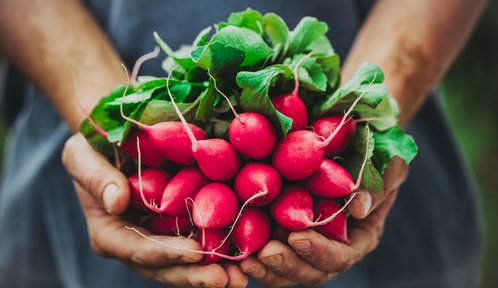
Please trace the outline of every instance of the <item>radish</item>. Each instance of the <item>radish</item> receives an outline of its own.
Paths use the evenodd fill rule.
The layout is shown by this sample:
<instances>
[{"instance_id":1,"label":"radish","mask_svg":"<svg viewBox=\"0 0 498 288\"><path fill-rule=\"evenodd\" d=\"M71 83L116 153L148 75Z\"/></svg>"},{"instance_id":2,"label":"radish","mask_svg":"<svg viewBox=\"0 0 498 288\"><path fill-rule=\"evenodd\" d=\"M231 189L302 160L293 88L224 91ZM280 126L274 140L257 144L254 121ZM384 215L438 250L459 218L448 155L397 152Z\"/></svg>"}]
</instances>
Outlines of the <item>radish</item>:
<instances>
[{"instance_id":1,"label":"radish","mask_svg":"<svg viewBox=\"0 0 498 288\"><path fill-rule=\"evenodd\" d=\"M284 228L275 223L275 226L272 227L272 239L274 239L286 244L288 243L288 239L291 232L291 231Z\"/></svg>"},{"instance_id":2,"label":"radish","mask_svg":"<svg viewBox=\"0 0 498 288\"><path fill-rule=\"evenodd\" d=\"M234 246L232 241L225 241L220 247L220 243L226 238L227 233L226 229L214 229L212 230L208 229L204 229L199 232L198 240L201 244L204 251L209 252L218 251L218 253L226 254L227 255L233 252ZM218 255L212 255L206 254L201 261L201 264L207 265L213 263L220 261L222 257Z\"/></svg>"},{"instance_id":3,"label":"radish","mask_svg":"<svg viewBox=\"0 0 498 288\"><path fill-rule=\"evenodd\" d=\"M240 261L248 257L250 254L255 253L262 249L266 243L270 240L271 229L268 217L263 210L256 208L247 208L242 214L238 222L234 226L232 238L233 242L242 253L238 256L229 260Z\"/></svg>"},{"instance_id":4,"label":"radish","mask_svg":"<svg viewBox=\"0 0 498 288\"><path fill-rule=\"evenodd\" d=\"M183 125L191 144L191 152L196 160L201 170L210 180L217 181L227 181L233 178L237 172L240 166L240 160L238 154L230 143L222 139L205 139L200 140L196 138L192 130L193 125L189 124L182 115L171 94L169 87L169 83L174 67L168 75L166 87L172 104Z\"/></svg>"},{"instance_id":5,"label":"radish","mask_svg":"<svg viewBox=\"0 0 498 288\"><path fill-rule=\"evenodd\" d=\"M251 162L244 166L237 175L234 182L234 187L240 200L244 202L248 201L250 198L259 193L264 192L264 194L248 203L249 206L263 206L269 204L277 197L280 192L281 186L281 179L279 173L270 165L265 163Z\"/></svg>"},{"instance_id":6,"label":"radish","mask_svg":"<svg viewBox=\"0 0 498 288\"><path fill-rule=\"evenodd\" d=\"M333 156L341 154L346 149L353 139L356 133L356 126L357 120L351 119L353 120L346 121L342 127L337 133L333 141L328 144L325 149L325 156ZM319 136L328 137L330 136L340 123L342 119L342 115L333 115L318 119L311 124L314 130Z\"/></svg>"},{"instance_id":7,"label":"radish","mask_svg":"<svg viewBox=\"0 0 498 288\"><path fill-rule=\"evenodd\" d=\"M288 186L272 205L270 209L272 215L275 221L281 226L286 229L294 231L298 230L302 230L313 227L324 225L334 220L346 207L352 200L356 194L353 194L342 208L326 218L319 221L318 220L314 221L313 204L312 196L306 189L299 186Z\"/></svg>"},{"instance_id":8,"label":"radish","mask_svg":"<svg viewBox=\"0 0 498 288\"><path fill-rule=\"evenodd\" d=\"M304 61L310 57L313 52L303 57L296 65L293 72L294 78L294 88L292 92L287 94L280 95L272 99L271 101L276 110L288 117L292 119L292 125L290 129L290 132L305 129L308 123L308 116L307 109L304 103L298 94L299 90L299 83L298 70Z\"/></svg>"},{"instance_id":9,"label":"radish","mask_svg":"<svg viewBox=\"0 0 498 288\"><path fill-rule=\"evenodd\" d=\"M344 211L340 211L332 221L323 225L316 227L316 230L321 234L325 236L330 239L332 239L348 244L350 243L347 234L347 221L346 214ZM341 207L336 201L327 199L315 199L314 208L314 212L317 218L316 221L320 218L326 218L336 213L341 210Z\"/></svg>"},{"instance_id":10,"label":"radish","mask_svg":"<svg viewBox=\"0 0 498 288\"><path fill-rule=\"evenodd\" d=\"M123 113L124 96L125 96L128 88L130 79L128 77L128 84L123 94L123 98L120 107L120 111L122 118L134 124L139 128L145 131L151 143L164 158L180 165L190 165L195 162L190 145L190 137L200 140L207 138L203 130L197 126L192 124L187 124L185 127L181 122L171 121L161 122L150 126L128 117ZM122 67L127 71L125 66ZM173 98L172 101L174 103Z\"/></svg>"},{"instance_id":11,"label":"radish","mask_svg":"<svg viewBox=\"0 0 498 288\"><path fill-rule=\"evenodd\" d=\"M208 183L205 175L197 168L191 167L187 167L180 170L170 181L164 190L161 201L161 205L159 208L159 212L165 212L173 216L187 215L188 213L185 203L185 200L189 198L194 198L199 190Z\"/></svg>"},{"instance_id":12,"label":"radish","mask_svg":"<svg viewBox=\"0 0 498 288\"><path fill-rule=\"evenodd\" d=\"M183 251L196 253L213 256L218 256L224 259L235 261L241 261L245 259L250 255L257 252L263 248L266 243L270 240L271 227L268 217L263 210L256 208L249 208L243 212L238 223L234 226L234 233L232 237L233 242L241 252L238 256L232 256L216 252L216 248L210 251L203 251L187 249L176 247L157 240L146 235L144 233L133 227L124 226L127 229L133 231L144 238L159 245L172 249Z\"/></svg>"},{"instance_id":13,"label":"radish","mask_svg":"<svg viewBox=\"0 0 498 288\"><path fill-rule=\"evenodd\" d=\"M227 185L220 183L213 183L205 186L199 190L193 201L193 221L196 226L201 229L215 229L227 227L235 218L239 209L239 203L235 192Z\"/></svg>"},{"instance_id":14,"label":"radish","mask_svg":"<svg viewBox=\"0 0 498 288\"><path fill-rule=\"evenodd\" d=\"M208 69L208 74L213 81L215 90L225 98L235 117L230 124L228 132L230 141L234 148L241 154L249 158L259 160L263 159L269 156L275 147L277 139L275 130L270 120L260 113L249 112L238 114L231 103L229 98L217 87L216 80L210 73Z\"/></svg>"},{"instance_id":15,"label":"radish","mask_svg":"<svg viewBox=\"0 0 498 288\"><path fill-rule=\"evenodd\" d=\"M318 170L310 177L303 182L306 188L313 194L321 197L330 198L337 198L347 196L349 195L359 187L360 182L355 183L352 177L347 170L332 160L325 159Z\"/></svg>"},{"instance_id":16,"label":"radish","mask_svg":"<svg viewBox=\"0 0 498 288\"><path fill-rule=\"evenodd\" d=\"M148 206L155 207L161 200L164 190L170 179L170 175L165 171L151 168L145 170L133 175L128 178L131 192L130 201L131 206L145 211L149 211Z\"/></svg>"},{"instance_id":17,"label":"radish","mask_svg":"<svg viewBox=\"0 0 498 288\"><path fill-rule=\"evenodd\" d=\"M121 150L130 156L134 159L138 159L138 152L136 144L136 137L140 138L140 141L143 148L142 155L142 162L148 166L153 167L159 167L165 165L167 161L165 160L152 144L144 130L135 129L131 132L121 146Z\"/></svg>"},{"instance_id":18,"label":"radish","mask_svg":"<svg viewBox=\"0 0 498 288\"><path fill-rule=\"evenodd\" d=\"M277 139L275 130L270 120L260 113L246 112L247 113L238 114L234 120L231 123L228 130L230 142L238 152L247 157L252 159L259 160L266 158L272 153L276 145Z\"/></svg>"},{"instance_id":19,"label":"radish","mask_svg":"<svg viewBox=\"0 0 498 288\"><path fill-rule=\"evenodd\" d=\"M301 130L289 133L279 144L275 150L272 160L273 165L280 173L283 177L289 180L302 180L314 174L320 167L325 158L325 147L327 147L338 133L346 122L349 115L363 95L360 95L353 103L347 112L342 116L342 120L334 131L324 140L311 131L305 130Z\"/></svg>"},{"instance_id":20,"label":"radish","mask_svg":"<svg viewBox=\"0 0 498 288\"><path fill-rule=\"evenodd\" d=\"M192 232L193 226L188 216L175 216L154 214L146 218L143 223L143 226L155 234L161 235L165 235L188 236Z\"/></svg>"}]
</instances>

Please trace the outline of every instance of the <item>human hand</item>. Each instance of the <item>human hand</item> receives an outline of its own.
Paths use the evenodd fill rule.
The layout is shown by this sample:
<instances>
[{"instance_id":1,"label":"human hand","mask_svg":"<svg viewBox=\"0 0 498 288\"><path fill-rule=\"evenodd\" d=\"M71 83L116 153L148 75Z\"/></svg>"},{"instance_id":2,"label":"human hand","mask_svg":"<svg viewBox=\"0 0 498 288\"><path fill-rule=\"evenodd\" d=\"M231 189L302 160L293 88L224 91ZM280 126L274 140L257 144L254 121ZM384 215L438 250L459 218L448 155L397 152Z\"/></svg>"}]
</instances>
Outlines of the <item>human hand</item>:
<instances>
[{"instance_id":1,"label":"human hand","mask_svg":"<svg viewBox=\"0 0 498 288\"><path fill-rule=\"evenodd\" d=\"M136 233L125 228L125 226L137 226L118 215L127 209L130 197L127 180L124 175L89 145L82 135L78 133L70 138L66 143L62 157L64 165L73 178L78 196L85 215L92 249L100 256L118 259L147 278L161 283L178 286L209 287L245 287L248 280L237 265L226 263L222 266L218 264L212 264L204 266L195 263L200 261L204 255L193 252L187 252L162 246L142 237ZM136 227L142 233L171 247L194 250L202 250L200 244L194 240L182 237L162 236L155 236L145 229Z\"/></svg>"},{"instance_id":2,"label":"human hand","mask_svg":"<svg viewBox=\"0 0 498 288\"><path fill-rule=\"evenodd\" d=\"M329 239L312 230L299 231L291 233L288 239L289 246L274 240L270 242L258 253L257 257L251 257L242 262L241 267L244 272L267 285L275 287L290 286L301 284L310 285L318 285L332 278L339 273L345 271L361 260L377 246L383 233L385 220L395 200L399 188L406 178L408 171L408 166L400 159L395 158L391 162L389 168L385 171L384 180L385 190L378 195L365 191L359 191L348 207L349 212L354 219L348 222L348 234L350 241L349 245Z\"/></svg>"}]
</instances>

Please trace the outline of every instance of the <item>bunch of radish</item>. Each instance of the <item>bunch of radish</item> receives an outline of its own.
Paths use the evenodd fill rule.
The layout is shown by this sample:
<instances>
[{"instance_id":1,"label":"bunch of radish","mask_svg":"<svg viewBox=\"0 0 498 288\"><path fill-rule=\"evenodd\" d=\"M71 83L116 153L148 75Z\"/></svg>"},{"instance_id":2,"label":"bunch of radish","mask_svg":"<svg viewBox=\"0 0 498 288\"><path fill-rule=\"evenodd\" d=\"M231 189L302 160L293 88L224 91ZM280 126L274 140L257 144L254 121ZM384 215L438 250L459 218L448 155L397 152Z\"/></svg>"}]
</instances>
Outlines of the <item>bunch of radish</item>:
<instances>
[{"instance_id":1,"label":"bunch of radish","mask_svg":"<svg viewBox=\"0 0 498 288\"><path fill-rule=\"evenodd\" d=\"M200 127L187 122L176 105L170 92L171 101L181 121L175 122L163 122L149 126L123 115L127 119L138 127L123 144L123 150L138 161L139 171L128 178L132 192L130 205L137 209L153 213L145 217L143 225L154 233L169 235L180 235L196 237L207 255L202 263L211 263L224 259L239 261L260 250L272 237L272 229L289 232L316 227L318 232L334 240L348 243L344 197L350 196L359 186L345 169L330 158L345 150L353 138L356 127L348 114L331 116L319 119L310 124L316 131L306 129L308 116L304 104L298 94L299 83L296 66L294 75L296 85L293 92L275 97L276 109L292 118L293 123L304 123L293 127L291 132L277 143L277 133L271 121L261 113L247 112L238 114L231 105L234 116L228 130L229 141L218 138L208 138ZM141 161L152 168L141 169ZM228 102L228 97L218 90Z\"/></svg>"},{"instance_id":2,"label":"bunch of radish","mask_svg":"<svg viewBox=\"0 0 498 288\"><path fill-rule=\"evenodd\" d=\"M361 186L374 192L381 192L382 186L369 187L363 184L380 182L364 181L363 172L368 166L368 178L380 177L392 157L399 156L409 163L416 154L416 145L396 124L396 103L385 94L382 71L375 65L364 64L350 82L338 89L339 70L338 59L325 37L326 24L310 17L304 18L291 33L281 18L272 13L262 15L256 11L249 9L231 15L227 22L220 23L209 41L209 29L203 30L193 43L189 57L179 57L155 34L156 39L168 56L169 62L164 62L169 77L135 81L138 68L133 69L132 84L118 87L95 108L82 125L82 132L96 149L116 160L127 175L131 192L130 209L142 216L137 223L155 234L194 238L202 245L203 264L214 263L222 259L240 261L259 251L272 239L285 242L292 231L313 229L334 241L349 244L347 229L347 206ZM309 27L324 33L320 37L302 38ZM133 227L128 227L144 237L154 240ZM276 37L274 29L280 29L281 37ZM405 150L397 141L410 148ZM397 147L392 151L385 148Z\"/></svg>"}]
</instances>

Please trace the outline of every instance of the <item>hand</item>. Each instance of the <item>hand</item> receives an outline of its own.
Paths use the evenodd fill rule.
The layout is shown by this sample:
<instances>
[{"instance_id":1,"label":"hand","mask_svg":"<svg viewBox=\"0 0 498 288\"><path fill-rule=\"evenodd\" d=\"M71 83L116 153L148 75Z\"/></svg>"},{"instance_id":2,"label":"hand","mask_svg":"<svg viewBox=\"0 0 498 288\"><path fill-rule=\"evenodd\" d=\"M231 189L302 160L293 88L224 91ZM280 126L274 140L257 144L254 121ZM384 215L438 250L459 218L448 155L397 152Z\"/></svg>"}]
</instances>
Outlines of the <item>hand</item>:
<instances>
[{"instance_id":1,"label":"hand","mask_svg":"<svg viewBox=\"0 0 498 288\"><path fill-rule=\"evenodd\" d=\"M288 240L290 247L278 241L272 240L261 250L257 256L246 259L241 265L243 271L255 279L273 287L290 286L302 284L315 286L333 278L337 274L346 270L361 260L377 246L383 233L385 220L395 200L399 188L406 178L408 171L408 166L400 159L394 159L385 173L384 178L385 189L381 194L376 195L366 191L360 191L349 205L348 210L355 219L348 222L348 230L350 245L331 240L312 230L299 231L291 233Z\"/></svg>"},{"instance_id":2,"label":"hand","mask_svg":"<svg viewBox=\"0 0 498 288\"><path fill-rule=\"evenodd\" d=\"M178 286L208 287L242 287L247 285L247 279L238 266L231 264L224 264L224 268L218 264L202 266L194 263L202 260L202 254L171 249L152 242L132 231L125 229L125 226L137 226L118 215L126 210L130 196L127 180L123 174L109 163L106 159L89 145L82 135L78 133L69 139L65 145L62 158L65 166L75 182L76 191L83 209L87 222L89 236L93 250L100 256L119 259L129 267L139 272L147 278L166 284ZM200 244L193 240L182 237L162 236L153 236L147 229L140 228L141 232L156 240L171 246L185 249L202 250Z\"/></svg>"}]
</instances>

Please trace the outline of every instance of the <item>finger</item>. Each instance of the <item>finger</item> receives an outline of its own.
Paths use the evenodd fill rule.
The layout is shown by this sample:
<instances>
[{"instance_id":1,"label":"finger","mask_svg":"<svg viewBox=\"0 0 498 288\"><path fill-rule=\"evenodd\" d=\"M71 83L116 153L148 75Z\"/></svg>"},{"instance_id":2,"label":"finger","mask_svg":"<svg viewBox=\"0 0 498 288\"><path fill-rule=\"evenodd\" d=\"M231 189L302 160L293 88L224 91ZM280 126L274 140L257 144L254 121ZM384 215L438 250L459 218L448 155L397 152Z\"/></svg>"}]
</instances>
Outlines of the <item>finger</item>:
<instances>
[{"instance_id":1,"label":"finger","mask_svg":"<svg viewBox=\"0 0 498 288\"><path fill-rule=\"evenodd\" d=\"M108 213L112 213L117 214L125 211L129 203L130 196L127 179L119 170L112 166L106 158L91 147L80 133L71 137L66 143L62 155L62 160L67 170L74 180L93 196L100 204L104 206Z\"/></svg>"},{"instance_id":2,"label":"finger","mask_svg":"<svg viewBox=\"0 0 498 288\"><path fill-rule=\"evenodd\" d=\"M225 287L228 283L229 276L221 266L217 264L212 264L204 266L191 264L193 265L178 265L170 267L151 269L144 268L140 266L129 265L131 268L137 271L149 279L168 285L187 287Z\"/></svg>"},{"instance_id":3,"label":"finger","mask_svg":"<svg viewBox=\"0 0 498 288\"><path fill-rule=\"evenodd\" d=\"M310 285L317 285L322 283L329 278L325 272L319 270L312 266L301 258L288 246L278 241L273 240L266 244L266 245L258 254L258 259L270 269L282 277L290 280L296 283Z\"/></svg>"},{"instance_id":4,"label":"finger","mask_svg":"<svg viewBox=\"0 0 498 288\"><path fill-rule=\"evenodd\" d=\"M225 270L228 275L228 287L231 288L238 288L247 287L248 283L248 279L247 277L242 271L240 267L233 263L227 262L223 262L222 265L225 269Z\"/></svg>"},{"instance_id":5,"label":"finger","mask_svg":"<svg viewBox=\"0 0 498 288\"><path fill-rule=\"evenodd\" d=\"M396 193L391 193L389 197L375 210L366 219L354 221L348 228L350 240L350 245L328 239L324 236L312 230L301 231L291 233L289 237L289 245L304 259L318 269L335 273L344 271L348 269L355 263L359 261L376 247L383 232L384 223L388 212L394 201Z\"/></svg>"},{"instance_id":6,"label":"finger","mask_svg":"<svg viewBox=\"0 0 498 288\"><path fill-rule=\"evenodd\" d=\"M150 235L149 231L142 228L136 227L142 233L163 244L162 246L124 227L129 226L134 226L133 224L124 220L119 216L111 215L107 214L99 204L86 192L77 184L76 187L77 194L80 199L87 222L90 241L93 250L100 256L116 258L125 262L132 263L148 267L157 267L180 263L189 263L201 261L203 255L199 253L184 251L187 250L202 250L199 243L191 239L180 237Z\"/></svg>"},{"instance_id":7,"label":"finger","mask_svg":"<svg viewBox=\"0 0 498 288\"><path fill-rule=\"evenodd\" d=\"M253 257L248 257L250 258L245 259L241 264L242 271L250 276L256 280L268 286L273 287L285 287L294 286L297 284L285 278L280 276L271 270L272 269L267 269L267 267L257 259Z\"/></svg>"},{"instance_id":8,"label":"finger","mask_svg":"<svg viewBox=\"0 0 498 288\"><path fill-rule=\"evenodd\" d=\"M408 166L404 161L399 158L393 158L390 163L388 168L385 171L383 178L384 188L382 192L377 194L376 193L372 193L364 189L360 190L348 206L348 211L355 219L363 219L369 215L374 210L389 196L391 191L393 191L401 185L405 181L408 174Z\"/></svg>"}]
</instances>

